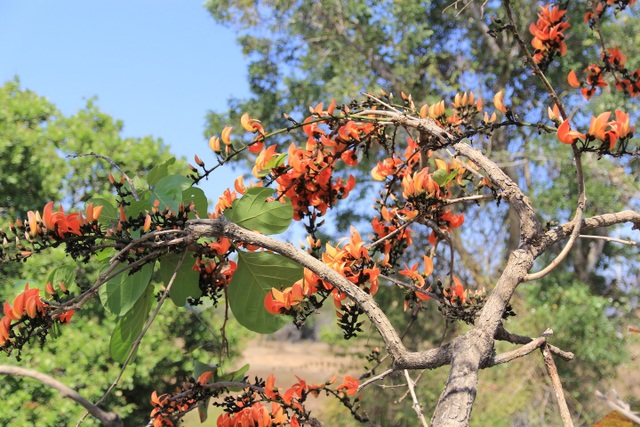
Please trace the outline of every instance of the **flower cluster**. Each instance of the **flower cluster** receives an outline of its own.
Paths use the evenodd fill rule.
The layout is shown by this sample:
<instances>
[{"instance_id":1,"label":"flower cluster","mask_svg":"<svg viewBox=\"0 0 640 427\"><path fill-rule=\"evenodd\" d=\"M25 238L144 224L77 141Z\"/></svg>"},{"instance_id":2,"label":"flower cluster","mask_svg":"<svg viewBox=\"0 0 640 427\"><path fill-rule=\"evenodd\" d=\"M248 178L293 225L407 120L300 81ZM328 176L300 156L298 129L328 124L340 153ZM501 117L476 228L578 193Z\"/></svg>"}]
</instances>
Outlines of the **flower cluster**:
<instances>
[{"instance_id":1,"label":"flower cluster","mask_svg":"<svg viewBox=\"0 0 640 427\"><path fill-rule=\"evenodd\" d=\"M294 220L300 220L305 217L325 214L328 208L334 205L337 200L346 198L355 185L355 177L350 174L347 181L334 177L334 171L338 158L352 166L357 165L357 157L354 151L349 148L352 141L359 139L359 134L371 131L350 121L339 128L336 136L332 139L327 137L324 131L318 127L316 123L312 123L303 127L308 136L307 148L301 148L292 143L289 147L286 166L273 172L278 186L278 192L290 198L294 209Z\"/></svg>"},{"instance_id":2,"label":"flower cluster","mask_svg":"<svg viewBox=\"0 0 640 427\"><path fill-rule=\"evenodd\" d=\"M375 295L378 289L378 278L380 271L371 257L359 233L352 226L350 240L344 247L334 246L327 243L322 256L323 262L352 283L362 288L371 295ZM275 314L289 313L304 300L320 290L330 293L337 308L342 310L346 295L329 283L323 280L310 270L305 269L303 278L281 291L274 288L265 296L265 307L270 313Z\"/></svg>"},{"instance_id":3,"label":"flower cluster","mask_svg":"<svg viewBox=\"0 0 640 427\"><path fill-rule=\"evenodd\" d=\"M29 240L37 237L44 239L49 237L60 241L70 234L81 236L87 231L87 226L91 229L96 229L97 225L94 221L97 221L102 210L102 206L95 206L91 203L87 204L85 216L78 212L75 212L66 214L61 205L58 211L54 211L54 202L50 202L45 205L42 215L38 212L29 211L27 214L28 221L27 222L28 228L25 233L25 237ZM12 229L24 226L19 219L15 224L12 224Z\"/></svg>"},{"instance_id":4,"label":"flower cluster","mask_svg":"<svg viewBox=\"0 0 640 427\"><path fill-rule=\"evenodd\" d=\"M613 76L615 88L619 91L627 93L630 97L637 97L640 93L640 69L636 70L632 72L625 67L626 57L617 46L615 48L606 50L601 53L601 64L589 64L584 71L585 76L583 81L579 80L574 70L570 71L568 75L568 81L569 85L575 88L580 88L582 96L588 100L595 94L598 88L608 86L608 84L604 79L605 74L609 73Z\"/></svg>"},{"instance_id":5,"label":"flower cluster","mask_svg":"<svg viewBox=\"0 0 640 427\"><path fill-rule=\"evenodd\" d=\"M540 6L541 11L538 14L538 21L531 24L529 30L533 37L531 43L535 50L533 56L534 62L544 68L549 64L557 53L561 56L565 55L567 51L567 47L564 41L565 37L564 31L571 26L565 19L566 10L561 9L559 6L550 4Z\"/></svg>"},{"instance_id":6,"label":"flower cluster","mask_svg":"<svg viewBox=\"0 0 640 427\"><path fill-rule=\"evenodd\" d=\"M407 227L401 228L409 216L415 216L415 211L393 207L382 206L380 210L380 216L375 216L371 223L375 238L378 240L383 239L381 244L375 246L375 249L382 253L384 258L379 263L382 267L389 268L396 264L396 261L403 255L405 251L412 243L412 231ZM393 234L394 238L386 238Z\"/></svg>"},{"instance_id":7,"label":"flower cluster","mask_svg":"<svg viewBox=\"0 0 640 427\"><path fill-rule=\"evenodd\" d=\"M3 306L3 311L4 315L0 321L0 348L10 351L12 347L20 348L25 341L29 339L34 331L42 327L43 332L55 321L61 324L69 323L75 311L71 310L62 313L56 314L54 319L50 313L51 309L49 305L40 298L40 289L36 288L30 288L27 283L23 292L16 296L12 305L7 300ZM53 296L56 292L51 283L47 283L46 288L47 293ZM59 283L60 289L65 290L64 285Z\"/></svg>"},{"instance_id":8,"label":"flower cluster","mask_svg":"<svg viewBox=\"0 0 640 427\"><path fill-rule=\"evenodd\" d=\"M570 128L570 124L568 120L562 122L557 131L558 139L565 144L572 144L578 140L584 141L583 149L589 151L596 151L599 153L612 153L617 144L623 148L621 150L623 153L625 144L633 135L635 131L635 125L631 125L629 115L620 110L615 110L615 120L608 120L611 116L611 112L605 112L596 117L591 117L590 127L586 135ZM593 147L589 144L594 141L598 143L598 147Z\"/></svg>"},{"instance_id":9,"label":"flower cluster","mask_svg":"<svg viewBox=\"0 0 640 427\"><path fill-rule=\"evenodd\" d=\"M591 10L587 11L584 16L584 22L592 28L594 28L600 20L608 8L615 7L615 11L616 13L623 10L627 7L635 4L636 0L595 0L597 1L590 2Z\"/></svg>"}]
</instances>

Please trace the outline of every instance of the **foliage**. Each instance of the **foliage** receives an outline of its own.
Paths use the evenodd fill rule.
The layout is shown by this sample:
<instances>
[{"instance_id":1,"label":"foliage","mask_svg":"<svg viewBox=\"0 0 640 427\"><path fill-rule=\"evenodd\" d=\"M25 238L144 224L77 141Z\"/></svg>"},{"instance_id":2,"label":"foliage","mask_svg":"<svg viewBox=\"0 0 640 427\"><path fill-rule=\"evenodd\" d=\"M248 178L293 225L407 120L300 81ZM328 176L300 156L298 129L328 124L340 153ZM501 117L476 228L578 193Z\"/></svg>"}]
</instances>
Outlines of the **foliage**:
<instances>
[{"instance_id":1,"label":"foliage","mask_svg":"<svg viewBox=\"0 0 640 427\"><path fill-rule=\"evenodd\" d=\"M103 206L101 217L117 219L115 208L108 212L108 205L114 203L108 176L112 171L112 164L94 157L69 158L65 156L92 152L109 155L110 159L141 176L155 165L165 165L165 170L185 170L184 162L171 160L166 146L151 137L125 139L120 136L123 125L99 110L94 100L73 116L65 117L48 100L22 88L17 79L3 85L0 91L0 135L3 169L0 187L4 196L3 219L24 215L29 210L43 206L48 200L63 200L66 206L77 206L91 197L97 205ZM118 397L111 396L105 404L121 407L121 414L136 424L145 424L148 417L149 396L157 378L181 378L191 373L192 361L187 355L205 351L216 354L224 351L225 345L209 332L221 326L201 318L195 311L187 315L197 327L185 328L183 316L169 310L151 328L137 356L142 362L124 375ZM37 346L22 354L21 365L52 374L79 390L90 400L98 400L118 374L120 366L105 355L109 353L109 337L116 324L116 319L92 303L87 309L73 315L78 327L63 331L58 338L48 340L42 350ZM73 425L85 413L77 404L64 400L60 402L58 393L30 380L6 377L0 393L7 407L29 409L24 411L4 411L0 419L2 425ZM36 284L47 278L53 282L74 283L63 274L51 276L51 270L70 271L78 286L87 287L96 280L101 264L72 263L61 248L54 248L29 260L28 264L4 263L0 266L3 276L0 292L3 301L11 299L24 289L25 283ZM227 328L227 338L234 346L242 336L240 328ZM178 333L185 337L177 346L165 345L166 335ZM206 198L203 207L202 194L188 190L189 197L206 212ZM90 417L83 425L97 425Z\"/></svg>"},{"instance_id":2,"label":"foliage","mask_svg":"<svg viewBox=\"0 0 640 427\"><path fill-rule=\"evenodd\" d=\"M378 333L360 378L342 374L313 385L301 378L287 387L277 386L275 376L249 378L247 366L235 371L210 358L194 360L192 375L150 394L149 424L172 427L186 413L197 408L204 421L208 401L222 410L217 426L318 424L306 405L311 396L331 395L358 421L369 421L359 391L386 377L404 383L405 395L421 424L427 425L423 410L431 412L431 426L467 427L477 396L479 371L493 368L497 379L507 371L503 366L540 349L562 419L571 419L554 359L572 360L574 355L552 344L551 332L529 331L529 321L561 325L572 348L577 337L599 346L575 346L582 354L577 369L565 375L599 380L624 356L608 354L624 346L610 341L617 329L614 317L623 315L619 297L613 307L584 283L594 276L607 277L603 246L581 247L575 243L586 239L638 247L634 241L587 234L602 229L640 228L634 195L622 201L619 207L586 204L590 190L586 159L607 157L611 181L624 181L638 152L631 115L622 109L594 113L588 121L567 113L569 106L548 79L590 101L604 86L631 100L640 93L640 70L625 69L626 57L617 49L607 49L602 31L596 31L603 51L585 67L585 76L559 73L554 64L569 53L567 11L557 5L544 5L529 27L533 51L525 44L511 4L506 0L499 9L505 20L483 22L484 40L514 40L520 51L498 48L494 54L521 55L540 82L540 89L522 92L523 100L533 96L531 104L513 102L502 90L493 92L493 107L468 90L430 104L416 104L412 95L381 92L309 107L309 113L284 115L286 127L274 129L245 112L238 120L246 133L239 139L228 124L209 143L217 162L210 168L196 155L186 177L171 170L172 161L158 161L150 172L132 178L122 170L106 177L115 196L83 194L84 207L67 209L50 202L12 222L3 233L2 262L29 261L52 249L64 250L73 268L53 270L4 304L0 328L0 347L8 354L27 352L34 343L44 343L79 321L78 315L98 294L106 311L117 316L109 345L110 357L130 369L151 326L164 316L168 299L177 309L220 318L223 348L231 312L244 327L257 332L273 332L289 320L300 327L329 301L335 309L337 327L348 341L371 328ZM531 188L492 151L493 145L508 152L511 132L517 145L533 134L558 157L573 156L566 182L575 194L565 212L555 211L557 223L543 222L537 200L528 198ZM325 216L350 197L365 169L372 180L359 195L377 193L367 217L369 236L352 225L349 235L335 242L325 238ZM220 196L211 214L198 184L224 165L243 156L253 159L253 182L240 178ZM510 239L498 249L509 256L487 263L495 278L489 282L477 267L475 229L490 224ZM391 24L383 10L370 5L349 3L348 13L364 23L385 22L379 37L384 39ZM404 341L407 331L429 326L436 313L448 325L459 324L439 340L416 335ZM439 396L431 384L416 388L417 371L446 367L450 369ZM308 238L299 248L270 236L287 230L293 221L303 224ZM586 12L584 22L593 29L609 19L610 2L594 2ZM539 288L525 293L542 315L531 314L513 295L526 282L535 282ZM376 423L408 423L407 413L383 414L373 407ZM76 267L92 262L99 273L94 281L76 280ZM497 79L516 87L528 79L511 68ZM189 352L196 328L188 323L176 333ZM93 415L107 425L123 425L116 413L92 411ZM586 268L560 265L568 253L589 260ZM314 23L277 3L277 10L309 25ZM566 326L585 307L584 322ZM618 12L634 4L633 0L616 2ZM453 19L438 21L455 35ZM532 179L546 183L549 178L539 171ZM619 255L612 251L610 259L622 268ZM293 138L286 147L281 141L285 132ZM409 313L405 324L394 310ZM499 342L514 344L518 347L506 350ZM298 10L316 11L306 2ZM517 310L525 321L512 322ZM377 162L362 161L375 152ZM550 103L546 117L538 110ZM450 76L464 81L465 73ZM569 391L579 388L569 380ZM596 332L594 324L606 324Z\"/></svg>"}]
</instances>

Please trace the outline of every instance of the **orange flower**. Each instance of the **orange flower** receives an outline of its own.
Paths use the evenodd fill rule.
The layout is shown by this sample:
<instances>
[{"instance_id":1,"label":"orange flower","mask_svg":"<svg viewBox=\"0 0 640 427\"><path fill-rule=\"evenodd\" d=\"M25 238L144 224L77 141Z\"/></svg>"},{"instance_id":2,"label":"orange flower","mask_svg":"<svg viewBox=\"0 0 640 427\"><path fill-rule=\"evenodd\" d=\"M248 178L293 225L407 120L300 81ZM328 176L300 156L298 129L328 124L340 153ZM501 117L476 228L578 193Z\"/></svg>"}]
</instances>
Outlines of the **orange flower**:
<instances>
[{"instance_id":1,"label":"orange flower","mask_svg":"<svg viewBox=\"0 0 640 427\"><path fill-rule=\"evenodd\" d=\"M461 303L464 303L466 299L466 293L459 279L455 276L453 276L454 287L453 288L453 293L452 297L454 296L460 299Z\"/></svg>"},{"instance_id":2,"label":"orange flower","mask_svg":"<svg viewBox=\"0 0 640 427\"><path fill-rule=\"evenodd\" d=\"M273 145L266 149L267 150L262 150L256 159L255 164L252 170L253 175L257 178L260 178L265 175L265 171L268 171L269 162L279 154L274 152L277 146Z\"/></svg>"},{"instance_id":3,"label":"orange flower","mask_svg":"<svg viewBox=\"0 0 640 427\"><path fill-rule=\"evenodd\" d=\"M558 138L562 143L567 144L572 144L578 139L584 139L585 135L574 130L570 130L570 124L568 120L566 120L558 127L557 134Z\"/></svg>"},{"instance_id":4,"label":"orange flower","mask_svg":"<svg viewBox=\"0 0 640 427\"><path fill-rule=\"evenodd\" d=\"M615 110L616 120L615 124L619 138L625 138L633 135L635 131L635 125L630 126L630 120L629 115L620 110Z\"/></svg>"},{"instance_id":5,"label":"orange flower","mask_svg":"<svg viewBox=\"0 0 640 427\"><path fill-rule=\"evenodd\" d=\"M231 145L230 137L233 127L229 126L225 126L225 127L221 133L221 137L220 137L223 143L228 146Z\"/></svg>"},{"instance_id":6,"label":"orange flower","mask_svg":"<svg viewBox=\"0 0 640 427\"><path fill-rule=\"evenodd\" d=\"M264 136L264 130L259 120L254 119L250 119L249 114L246 113L241 116L241 124L244 129L249 132L258 133Z\"/></svg>"},{"instance_id":7,"label":"orange flower","mask_svg":"<svg viewBox=\"0 0 640 427\"><path fill-rule=\"evenodd\" d=\"M344 376L343 382L339 387L338 385L337 390L345 389L346 394L351 396L356 394L358 391L359 383L358 379L355 378L350 376Z\"/></svg>"},{"instance_id":8,"label":"orange flower","mask_svg":"<svg viewBox=\"0 0 640 427\"><path fill-rule=\"evenodd\" d=\"M275 376L272 374L267 377L264 388L265 396L270 399L274 399L274 400L279 396L278 389L275 385Z\"/></svg>"},{"instance_id":9,"label":"orange flower","mask_svg":"<svg viewBox=\"0 0 640 427\"><path fill-rule=\"evenodd\" d=\"M210 138L209 142L209 146L211 150L217 153L219 153L221 150L220 141L220 137L216 136L214 136Z\"/></svg>"},{"instance_id":10,"label":"orange flower","mask_svg":"<svg viewBox=\"0 0 640 427\"><path fill-rule=\"evenodd\" d=\"M448 222L449 224L449 228L454 229L460 227L464 222L464 214L461 213L456 215L451 212L453 211L447 210L440 217L440 219Z\"/></svg>"}]
</instances>

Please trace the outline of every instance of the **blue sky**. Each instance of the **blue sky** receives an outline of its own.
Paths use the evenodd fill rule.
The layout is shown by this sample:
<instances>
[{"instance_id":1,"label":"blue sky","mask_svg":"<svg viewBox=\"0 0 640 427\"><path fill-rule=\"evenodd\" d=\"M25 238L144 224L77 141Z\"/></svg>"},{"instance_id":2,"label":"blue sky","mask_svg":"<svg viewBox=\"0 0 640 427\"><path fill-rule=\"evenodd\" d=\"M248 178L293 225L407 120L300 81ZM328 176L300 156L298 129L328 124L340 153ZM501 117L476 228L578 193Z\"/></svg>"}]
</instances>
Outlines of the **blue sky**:
<instances>
[{"instance_id":1,"label":"blue sky","mask_svg":"<svg viewBox=\"0 0 640 427\"><path fill-rule=\"evenodd\" d=\"M194 153L206 160L211 155L203 131L206 111L225 111L228 97L248 97L247 64L231 31L216 24L202 5L202 0L134 0L86 1L74 0L40 1L2 0L0 4L0 83L20 76L21 86L48 98L66 115L71 115L86 104L87 99L96 96L101 110L124 122L124 136L152 135L161 138L171 147L171 151L192 161ZM224 188L231 185L236 174L229 171L215 176L213 180L203 186L210 200L215 200Z\"/></svg>"}]
</instances>

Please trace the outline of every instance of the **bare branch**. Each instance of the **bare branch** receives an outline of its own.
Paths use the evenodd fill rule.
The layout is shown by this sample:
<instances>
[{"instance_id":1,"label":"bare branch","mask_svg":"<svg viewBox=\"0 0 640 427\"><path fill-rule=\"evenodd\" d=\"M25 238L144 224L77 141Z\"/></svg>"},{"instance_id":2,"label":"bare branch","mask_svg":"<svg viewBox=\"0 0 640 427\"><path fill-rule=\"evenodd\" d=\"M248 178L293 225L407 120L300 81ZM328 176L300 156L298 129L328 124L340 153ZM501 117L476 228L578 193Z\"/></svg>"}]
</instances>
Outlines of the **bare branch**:
<instances>
[{"instance_id":1,"label":"bare branch","mask_svg":"<svg viewBox=\"0 0 640 427\"><path fill-rule=\"evenodd\" d=\"M541 349L544 358L544 362L550 377L556 397L564 427L573 427L573 423L571 417L564 395L563 389L557 369L550 350L546 344Z\"/></svg>"},{"instance_id":2,"label":"bare branch","mask_svg":"<svg viewBox=\"0 0 640 427\"><path fill-rule=\"evenodd\" d=\"M390 374L396 371L394 370L396 369L389 369L385 371L368 379L360 384L358 387L358 392L370 384L376 381L382 380L383 379Z\"/></svg>"},{"instance_id":3,"label":"bare branch","mask_svg":"<svg viewBox=\"0 0 640 427\"><path fill-rule=\"evenodd\" d=\"M640 425L640 416L637 415L637 413L632 411L630 405L619 398L615 390L611 391L612 396L605 395L599 391L596 391L596 395L603 400L614 410L620 412L624 416L635 423Z\"/></svg>"},{"instance_id":4,"label":"bare branch","mask_svg":"<svg viewBox=\"0 0 640 427\"><path fill-rule=\"evenodd\" d=\"M633 246L639 246L639 243L631 240L627 240L615 238L607 236L593 235L586 235L580 234L579 238L593 239L597 240L601 240L628 245Z\"/></svg>"},{"instance_id":5,"label":"bare branch","mask_svg":"<svg viewBox=\"0 0 640 427\"><path fill-rule=\"evenodd\" d=\"M131 188L131 193L135 200L140 200L136 190L133 180L121 169L117 163L110 158L104 155L98 153L92 152L88 152L90 153L86 153L71 155L66 156L70 158L88 157L92 156L106 161L113 167L119 171L120 173L129 184Z\"/></svg>"},{"instance_id":6,"label":"bare branch","mask_svg":"<svg viewBox=\"0 0 640 427\"><path fill-rule=\"evenodd\" d=\"M32 370L14 366L6 365L0 365L0 374L6 375L21 376L32 378L42 383L59 391L62 397L71 399L86 408L89 413L107 427L123 427L123 422L117 414L112 412L106 412L83 397L76 391L54 378L46 374Z\"/></svg>"},{"instance_id":7,"label":"bare branch","mask_svg":"<svg viewBox=\"0 0 640 427\"><path fill-rule=\"evenodd\" d=\"M416 413L423 427L428 427L428 424L425 418L418 400L416 393L415 394L414 382L410 376L408 370L404 369L404 374L407 381L407 386L412 398L413 404L412 406Z\"/></svg>"}]
</instances>

